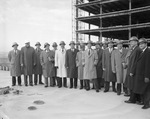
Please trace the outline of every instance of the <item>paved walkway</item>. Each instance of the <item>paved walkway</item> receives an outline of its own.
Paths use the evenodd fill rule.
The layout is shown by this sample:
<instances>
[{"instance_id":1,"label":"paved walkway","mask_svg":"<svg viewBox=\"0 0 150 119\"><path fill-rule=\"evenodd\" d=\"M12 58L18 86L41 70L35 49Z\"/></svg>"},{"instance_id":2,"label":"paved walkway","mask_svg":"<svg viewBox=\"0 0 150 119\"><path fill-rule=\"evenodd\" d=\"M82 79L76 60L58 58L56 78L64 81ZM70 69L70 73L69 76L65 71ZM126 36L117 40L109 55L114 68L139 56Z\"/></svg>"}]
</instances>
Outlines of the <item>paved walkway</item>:
<instances>
[{"instance_id":1,"label":"paved walkway","mask_svg":"<svg viewBox=\"0 0 150 119\"><path fill-rule=\"evenodd\" d=\"M141 110L141 106L133 104L125 104L123 101L129 99L122 95L118 96L114 93L113 92L103 93L103 91L96 93L94 90L88 91L76 89L62 88L60 89L56 87L52 88L53 87L44 88L43 84L38 86L28 87L23 87L25 86L20 87L16 86L15 89L19 89L19 90L23 91L20 95L16 95L12 93L11 93L7 95L0 95L0 112L1 118L3 115L3 119L150 119L150 109L146 110ZM9 76L9 72L4 71L0 71L0 87L10 85L11 83L11 77ZM37 105L32 102L36 101L37 100L41 100L45 102L45 104L41 105ZM29 105L30 106L34 106L38 109L34 110L28 110Z\"/></svg>"}]
</instances>

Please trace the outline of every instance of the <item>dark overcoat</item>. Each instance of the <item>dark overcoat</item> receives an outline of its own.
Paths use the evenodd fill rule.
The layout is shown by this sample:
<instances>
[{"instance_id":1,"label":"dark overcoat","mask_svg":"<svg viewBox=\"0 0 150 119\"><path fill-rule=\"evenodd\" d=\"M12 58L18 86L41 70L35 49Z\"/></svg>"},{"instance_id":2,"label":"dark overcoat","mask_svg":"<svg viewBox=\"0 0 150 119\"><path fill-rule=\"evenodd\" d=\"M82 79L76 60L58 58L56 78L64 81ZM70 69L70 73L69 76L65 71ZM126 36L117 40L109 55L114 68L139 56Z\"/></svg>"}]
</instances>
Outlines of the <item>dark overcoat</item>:
<instances>
[{"instance_id":1,"label":"dark overcoat","mask_svg":"<svg viewBox=\"0 0 150 119\"><path fill-rule=\"evenodd\" d=\"M17 50L17 53L15 54L14 50L11 50L8 55L8 57L10 64L10 75L13 76L20 76L21 74L21 54L20 50Z\"/></svg>"},{"instance_id":2,"label":"dark overcoat","mask_svg":"<svg viewBox=\"0 0 150 119\"><path fill-rule=\"evenodd\" d=\"M33 73L33 69L36 64L35 56L35 52L34 48L30 46L31 47L22 47L21 50L21 64L23 64L23 68L22 71L23 69L23 74L26 75L32 75Z\"/></svg>"},{"instance_id":3,"label":"dark overcoat","mask_svg":"<svg viewBox=\"0 0 150 119\"><path fill-rule=\"evenodd\" d=\"M46 77L54 77L55 75L54 61L55 55L54 51L50 50L47 52L44 50L43 52L42 50L40 57L40 61L42 66L43 72L43 76Z\"/></svg>"},{"instance_id":4,"label":"dark overcoat","mask_svg":"<svg viewBox=\"0 0 150 119\"><path fill-rule=\"evenodd\" d=\"M131 78L130 73L135 74L135 69L137 61L138 57L139 58L141 51L141 50L137 45L131 52L131 53L128 60L127 73L125 81L125 86L131 90L133 90L133 83L134 77L133 75Z\"/></svg>"},{"instance_id":5,"label":"dark overcoat","mask_svg":"<svg viewBox=\"0 0 150 119\"><path fill-rule=\"evenodd\" d=\"M78 76L78 70L76 64L76 57L78 50L76 49L75 48L73 52L71 49L68 49L66 52L66 60L65 64L66 62L65 66L67 67L67 77L70 78L77 78Z\"/></svg>"},{"instance_id":6,"label":"dark overcoat","mask_svg":"<svg viewBox=\"0 0 150 119\"><path fill-rule=\"evenodd\" d=\"M43 50L41 49L37 49L39 50L35 49L35 53L36 65L34 68L34 74L38 74L36 75L41 74L42 74L42 67L40 61L40 55Z\"/></svg>"},{"instance_id":7,"label":"dark overcoat","mask_svg":"<svg viewBox=\"0 0 150 119\"><path fill-rule=\"evenodd\" d=\"M111 59L112 53L113 51L110 53L108 48L103 51L102 61L103 69L105 69L104 74L104 80L108 82L115 82L116 80L116 78L115 73L112 72Z\"/></svg>"},{"instance_id":8,"label":"dark overcoat","mask_svg":"<svg viewBox=\"0 0 150 119\"><path fill-rule=\"evenodd\" d=\"M97 52L98 58L98 62L96 66L97 76L97 78L102 78L103 73L102 62L103 49L96 50Z\"/></svg>"},{"instance_id":9,"label":"dark overcoat","mask_svg":"<svg viewBox=\"0 0 150 119\"><path fill-rule=\"evenodd\" d=\"M150 83L145 83L144 79L146 78L150 78L150 49L146 48L146 50L142 53L141 53L139 58L138 58L135 70L135 76L134 81L133 92L139 94L145 94L143 93L147 90L146 89Z\"/></svg>"}]
</instances>

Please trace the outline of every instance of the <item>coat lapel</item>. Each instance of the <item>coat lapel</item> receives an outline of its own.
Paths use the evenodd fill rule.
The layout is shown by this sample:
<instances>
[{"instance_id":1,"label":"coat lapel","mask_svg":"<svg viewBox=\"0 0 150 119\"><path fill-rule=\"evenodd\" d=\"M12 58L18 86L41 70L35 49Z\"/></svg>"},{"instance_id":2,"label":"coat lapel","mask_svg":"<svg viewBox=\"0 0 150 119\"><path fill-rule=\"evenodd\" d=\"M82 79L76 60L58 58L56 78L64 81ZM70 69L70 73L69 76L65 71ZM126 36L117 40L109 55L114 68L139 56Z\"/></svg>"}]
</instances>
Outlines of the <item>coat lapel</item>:
<instances>
[{"instance_id":1,"label":"coat lapel","mask_svg":"<svg viewBox=\"0 0 150 119\"><path fill-rule=\"evenodd\" d=\"M147 47L143 53L142 51L138 59L139 60L145 55L148 49Z\"/></svg>"}]
</instances>

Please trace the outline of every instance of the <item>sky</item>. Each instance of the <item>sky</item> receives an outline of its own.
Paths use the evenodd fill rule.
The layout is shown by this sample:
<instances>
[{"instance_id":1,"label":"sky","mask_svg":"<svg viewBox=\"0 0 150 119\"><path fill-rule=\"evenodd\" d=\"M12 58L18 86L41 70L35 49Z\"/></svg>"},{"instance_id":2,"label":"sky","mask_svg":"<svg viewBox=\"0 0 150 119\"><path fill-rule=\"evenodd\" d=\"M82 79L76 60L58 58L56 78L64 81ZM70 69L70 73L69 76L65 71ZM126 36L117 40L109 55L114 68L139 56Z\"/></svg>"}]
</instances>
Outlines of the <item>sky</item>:
<instances>
[{"instance_id":1,"label":"sky","mask_svg":"<svg viewBox=\"0 0 150 119\"><path fill-rule=\"evenodd\" d=\"M40 47L43 48L44 43L47 42L51 44L51 46L53 42L57 42L58 44L61 40L65 41L67 45L72 39L72 19L71 0L0 0L0 52L7 52L11 50L13 42L17 42L19 45L18 49L20 49L25 45L25 41L30 41L31 45L31 46L35 47L35 43L37 42L41 42L42 46Z\"/></svg>"}]
</instances>

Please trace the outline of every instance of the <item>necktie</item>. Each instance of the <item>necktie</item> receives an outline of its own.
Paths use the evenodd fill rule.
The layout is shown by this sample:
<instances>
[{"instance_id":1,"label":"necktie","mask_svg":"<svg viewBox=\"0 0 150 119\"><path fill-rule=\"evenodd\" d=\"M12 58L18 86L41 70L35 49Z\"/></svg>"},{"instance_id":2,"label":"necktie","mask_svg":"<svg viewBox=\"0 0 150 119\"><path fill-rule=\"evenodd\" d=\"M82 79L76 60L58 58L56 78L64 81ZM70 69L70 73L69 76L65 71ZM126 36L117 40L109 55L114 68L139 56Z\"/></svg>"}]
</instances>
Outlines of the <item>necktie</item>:
<instances>
[{"instance_id":1,"label":"necktie","mask_svg":"<svg viewBox=\"0 0 150 119\"><path fill-rule=\"evenodd\" d=\"M62 54L64 51L64 49L62 49Z\"/></svg>"},{"instance_id":2,"label":"necktie","mask_svg":"<svg viewBox=\"0 0 150 119\"><path fill-rule=\"evenodd\" d=\"M15 54L16 56L17 52L15 49Z\"/></svg>"},{"instance_id":3,"label":"necktie","mask_svg":"<svg viewBox=\"0 0 150 119\"><path fill-rule=\"evenodd\" d=\"M90 54L90 48L88 54L89 56Z\"/></svg>"}]
</instances>

